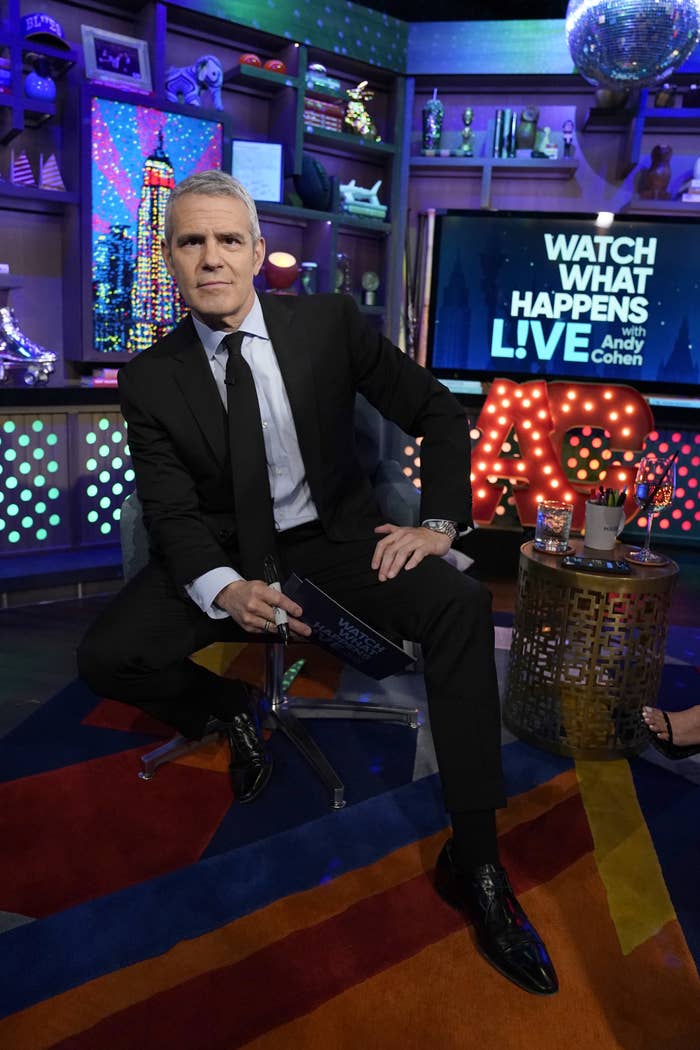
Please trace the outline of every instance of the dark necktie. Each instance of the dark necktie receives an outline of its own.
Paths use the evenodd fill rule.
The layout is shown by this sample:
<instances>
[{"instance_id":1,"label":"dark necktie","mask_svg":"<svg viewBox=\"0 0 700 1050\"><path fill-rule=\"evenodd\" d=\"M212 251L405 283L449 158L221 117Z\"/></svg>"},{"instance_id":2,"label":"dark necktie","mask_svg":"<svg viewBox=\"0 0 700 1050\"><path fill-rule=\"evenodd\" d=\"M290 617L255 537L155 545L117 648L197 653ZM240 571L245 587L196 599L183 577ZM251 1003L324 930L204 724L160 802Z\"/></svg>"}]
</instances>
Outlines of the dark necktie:
<instances>
[{"instance_id":1,"label":"dark necktie","mask_svg":"<svg viewBox=\"0 0 700 1050\"><path fill-rule=\"evenodd\" d=\"M275 529L260 411L252 373L241 352L243 333L237 332L223 339L228 351L225 381L226 387L230 453L241 574L248 580L264 578L263 566L264 556L275 554Z\"/></svg>"}]
</instances>

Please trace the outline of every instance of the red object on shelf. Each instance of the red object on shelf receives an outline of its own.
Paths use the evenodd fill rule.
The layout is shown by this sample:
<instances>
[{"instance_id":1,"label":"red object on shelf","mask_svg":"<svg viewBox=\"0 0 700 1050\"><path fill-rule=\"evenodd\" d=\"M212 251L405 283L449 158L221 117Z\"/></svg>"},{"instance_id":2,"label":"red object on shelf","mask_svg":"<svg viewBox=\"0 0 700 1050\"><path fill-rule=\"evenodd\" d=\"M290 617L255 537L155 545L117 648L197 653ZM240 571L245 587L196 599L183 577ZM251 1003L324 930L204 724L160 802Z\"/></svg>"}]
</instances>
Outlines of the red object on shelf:
<instances>
[{"instance_id":1,"label":"red object on shelf","mask_svg":"<svg viewBox=\"0 0 700 1050\"><path fill-rule=\"evenodd\" d=\"M291 253L276 251L270 254L265 261L263 269L269 290L278 291L286 290L294 283L300 272L300 268L295 257Z\"/></svg>"},{"instance_id":2,"label":"red object on shelf","mask_svg":"<svg viewBox=\"0 0 700 1050\"><path fill-rule=\"evenodd\" d=\"M263 63L259 56L253 53L245 53L241 55L239 62L242 64L258 67L262 67Z\"/></svg>"},{"instance_id":3,"label":"red object on shelf","mask_svg":"<svg viewBox=\"0 0 700 1050\"><path fill-rule=\"evenodd\" d=\"M286 72L286 65L281 59L270 59L264 62L264 69L282 74Z\"/></svg>"}]
</instances>

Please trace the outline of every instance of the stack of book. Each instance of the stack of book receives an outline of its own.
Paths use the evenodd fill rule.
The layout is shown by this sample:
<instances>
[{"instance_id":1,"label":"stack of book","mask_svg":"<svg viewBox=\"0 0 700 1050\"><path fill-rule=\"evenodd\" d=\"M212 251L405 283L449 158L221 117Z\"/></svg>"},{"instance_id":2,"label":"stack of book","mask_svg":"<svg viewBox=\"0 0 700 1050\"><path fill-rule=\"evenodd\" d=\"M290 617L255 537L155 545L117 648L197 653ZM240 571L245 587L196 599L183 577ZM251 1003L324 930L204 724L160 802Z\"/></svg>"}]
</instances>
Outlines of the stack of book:
<instances>
[{"instance_id":1,"label":"stack of book","mask_svg":"<svg viewBox=\"0 0 700 1050\"><path fill-rule=\"evenodd\" d=\"M515 158L516 152L517 115L515 110L498 108L495 113L494 128L492 147L492 156L498 158Z\"/></svg>"},{"instance_id":2,"label":"stack of book","mask_svg":"<svg viewBox=\"0 0 700 1050\"><path fill-rule=\"evenodd\" d=\"M344 106L340 100L334 101L313 97L307 94L304 100L304 112L303 116L305 124L336 131L342 131L344 114Z\"/></svg>"},{"instance_id":3,"label":"stack of book","mask_svg":"<svg viewBox=\"0 0 700 1050\"><path fill-rule=\"evenodd\" d=\"M328 75L322 66L313 66L306 72L306 89L304 101L304 112L303 116L305 124L338 132L342 132L346 98L340 81Z\"/></svg>"},{"instance_id":4,"label":"stack of book","mask_svg":"<svg viewBox=\"0 0 700 1050\"><path fill-rule=\"evenodd\" d=\"M387 212L387 206L382 204L373 204L366 202L349 201L342 203L342 210L347 213L384 220Z\"/></svg>"},{"instance_id":5,"label":"stack of book","mask_svg":"<svg viewBox=\"0 0 700 1050\"><path fill-rule=\"evenodd\" d=\"M686 189L681 198L683 202L700 204L700 178L692 178L686 187Z\"/></svg>"}]
</instances>

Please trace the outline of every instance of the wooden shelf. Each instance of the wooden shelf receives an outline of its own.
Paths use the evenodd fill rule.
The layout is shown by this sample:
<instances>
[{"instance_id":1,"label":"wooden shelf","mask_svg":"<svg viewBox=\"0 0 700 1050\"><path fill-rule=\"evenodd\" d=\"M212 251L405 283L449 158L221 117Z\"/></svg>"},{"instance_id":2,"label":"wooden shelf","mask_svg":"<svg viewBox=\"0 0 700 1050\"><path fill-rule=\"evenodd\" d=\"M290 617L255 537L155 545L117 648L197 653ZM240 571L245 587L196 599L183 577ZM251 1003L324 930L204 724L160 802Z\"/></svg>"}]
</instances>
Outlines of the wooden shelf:
<instances>
[{"instance_id":1,"label":"wooden shelf","mask_svg":"<svg viewBox=\"0 0 700 1050\"><path fill-rule=\"evenodd\" d=\"M248 84L269 94L273 94L285 88L299 89L299 78L285 73L278 73L259 67L241 63L224 73L224 83Z\"/></svg>"},{"instance_id":2,"label":"wooden shelf","mask_svg":"<svg viewBox=\"0 0 700 1050\"><path fill-rule=\"evenodd\" d=\"M552 160L543 158L508 158L484 157L478 158L448 157L431 157L415 156L410 159L410 168L430 172L441 169L482 171L488 169L511 172L521 171L533 175L547 174L555 177L572 178L578 167L578 161L574 158L568 158Z\"/></svg>"},{"instance_id":3,"label":"wooden shelf","mask_svg":"<svg viewBox=\"0 0 700 1050\"><path fill-rule=\"evenodd\" d=\"M578 161L574 158L552 160L543 158L505 158L487 157L475 158L414 156L410 160L410 169L413 174L420 176L440 175L445 176L453 176L462 173L468 176L481 176L481 208L491 208L491 184L494 176L504 178L538 178L569 179L573 177L578 167Z\"/></svg>"},{"instance_id":4,"label":"wooden shelf","mask_svg":"<svg viewBox=\"0 0 700 1050\"><path fill-rule=\"evenodd\" d=\"M421 173L433 173L442 169L472 170L477 173L482 171L486 162L486 158L449 156L445 157L437 156L420 156L411 156L409 163L411 170Z\"/></svg>"},{"instance_id":5,"label":"wooden shelf","mask_svg":"<svg viewBox=\"0 0 700 1050\"><path fill-rule=\"evenodd\" d=\"M269 202L255 202L261 219L282 219L296 225L312 222L325 222L337 227L355 229L380 234L390 233L392 228L391 223L369 217L349 214L345 212L328 212Z\"/></svg>"},{"instance_id":6,"label":"wooden shelf","mask_svg":"<svg viewBox=\"0 0 700 1050\"><path fill-rule=\"evenodd\" d=\"M639 117L643 119L646 131L670 130L674 133L698 133L700 129L700 108L678 108L646 107L640 110Z\"/></svg>"},{"instance_id":7,"label":"wooden shelf","mask_svg":"<svg viewBox=\"0 0 700 1050\"><path fill-rule=\"evenodd\" d=\"M304 139L311 144L315 143L359 155L371 154L389 156L396 152L395 146L391 143L371 141L361 136L342 132L337 132L307 124L304 127Z\"/></svg>"},{"instance_id":8,"label":"wooden shelf","mask_svg":"<svg viewBox=\"0 0 700 1050\"><path fill-rule=\"evenodd\" d=\"M339 227L386 234L390 233L392 227L390 222L369 216L363 216L345 212L334 213L333 219Z\"/></svg>"},{"instance_id":9,"label":"wooden shelf","mask_svg":"<svg viewBox=\"0 0 700 1050\"><path fill-rule=\"evenodd\" d=\"M695 216L700 215L700 202L685 202L673 199L663 200L658 200L638 198L634 198L625 205L623 210L625 213L646 214L686 215Z\"/></svg>"},{"instance_id":10,"label":"wooden shelf","mask_svg":"<svg viewBox=\"0 0 700 1050\"><path fill-rule=\"evenodd\" d=\"M79 193L55 191L29 186L19 186L3 180L0 184L0 203L4 201L12 201L11 206L31 205L30 209L23 206L22 210L37 210L52 212L58 212L63 211L66 205L79 204L80 198Z\"/></svg>"},{"instance_id":11,"label":"wooden shelf","mask_svg":"<svg viewBox=\"0 0 700 1050\"><path fill-rule=\"evenodd\" d=\"M295 224L318 221L332 221L334 213L271 202L256 201L256 206L261 219L276 218L287 220Z\"/></svg>"},{"instance_id":12,"label":"wooden shelf","mask_svg":"<svg viewBox=\"0 0 700 1050\"><path fill-rule=\"evenodd\" d=\"M547 159L533 158L491 158L486 163L495 171L505 171L509 173L520 171L531 176L542 176L569 179L573 177L578 167L578 161L574 158Z\"/></svg>"}]
</instances>

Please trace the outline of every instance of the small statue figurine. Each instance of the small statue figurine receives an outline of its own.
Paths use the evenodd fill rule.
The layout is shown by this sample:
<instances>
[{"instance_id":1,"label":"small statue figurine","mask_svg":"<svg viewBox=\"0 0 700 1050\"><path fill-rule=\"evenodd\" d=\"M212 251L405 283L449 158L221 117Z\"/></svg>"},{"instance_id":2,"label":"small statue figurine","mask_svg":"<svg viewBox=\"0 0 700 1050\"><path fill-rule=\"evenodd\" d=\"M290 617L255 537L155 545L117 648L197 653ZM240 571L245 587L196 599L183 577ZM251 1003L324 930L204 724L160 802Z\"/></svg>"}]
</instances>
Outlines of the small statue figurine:
<instances>
[{"instance_id":1,"label":"small statue figurine","mask_svg":"<svg viewBox=\"0 0 700 1050\"><path fill-rule=\"evenodd\" d=\"M544 158L551 157L552 154L553 144L550 139L551 129L547 126L537 129L535 139L534 147L531 152L532 158Z\"/></svg>"},{"instance_id":2,"label":"small statue figurine","mask_svg":"<svg viewBox=\"0 0 700 1050\"><path fill-rule=\"evenodd\" d=\"M538 108L534 106L524 108L517 126L516 137L516 149L533 149L535 145L535 138L539 116L539 112Z\"/></svg>"},{"instance_id":3,"label":"small statue figurine","mask_svg":"<svg viewBox=\"0 0 700 1050\"><path fill-rule=\"evenodd\" d=\"M433 156L439 151L441 138L444 113L444 106L437 96L437 89L433 89L433 96L424 105L422 111L422 151L424 155Z\"/></svg>"},{"instance_id":4,"label":"small statue figurine","mask_svg":"<svg viewBox=\"0 0 700 1050\"><path fill-rule=\"evenodd\" d=\"M377 128L372 118L366 110L365 103L373 99L373 92L367 90L368 80L359 83L355 88L347 89L348 101L344 118L345 129L353 133L377 142L381 141Z\"/></svg>"},{"instance_id":5,"label":"small statue figurine","mask_svg":"<svg viewBox=\"0 0 700 1050\"><path fill-rule=\"evenodd\" d=\"M574 125L573 120L567 119L562 123L563 149L563 153L564 157L569 158L573 155L573 139Z\"/></svg>"},{"instance_id":6,"label":"small statue figurine","mask_svg":"<svg viewBox=\"0 0 700 1050\"><path fill-rule=\"evenodd\" d=\"M474 136L471 127L473 119L473 110L470 106L463 111L462 118L464 126L461 133L462 141L461 147L459 151L461 155L472 158L474 150Z\"/></svg>"},{"instance_id":7,"label":"small statue figurine","mask_svg":"<svg viewBox=\"0 0 700 1050\"><path fill-rule=\"evenodd\" d=\"M676 91L676 86L666 82L656 91L654 102L655 108L673 108L674 102Z\"/></svg>"},{"instance_id":8,"label":"small statue figurine","mask_svg":"<svg viewBox=\"0 0 700 1050\"><path fill-rule=\"evenodd\" d=\"M644 199L660 200L669 198L668 187L671 175L670 159L672 155L672 146L657 144L652 148L649 167L641 170L638 187L639 196Z\"/></svg>"}]
</instances>

